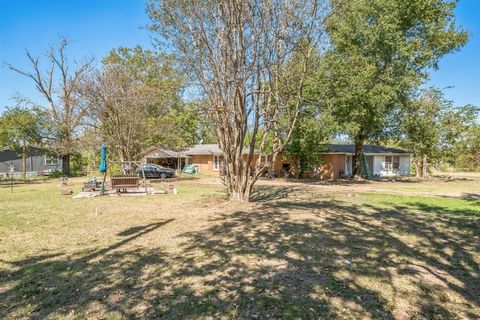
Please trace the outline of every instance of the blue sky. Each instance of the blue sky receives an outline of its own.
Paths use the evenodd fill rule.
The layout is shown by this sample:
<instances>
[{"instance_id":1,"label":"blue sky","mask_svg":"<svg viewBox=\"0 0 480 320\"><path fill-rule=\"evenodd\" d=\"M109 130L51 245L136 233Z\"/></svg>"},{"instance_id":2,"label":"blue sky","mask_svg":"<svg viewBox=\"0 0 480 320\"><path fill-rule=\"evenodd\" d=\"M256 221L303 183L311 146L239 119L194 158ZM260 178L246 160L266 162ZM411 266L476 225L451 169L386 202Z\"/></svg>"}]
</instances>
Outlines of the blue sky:
<instances>
[{"instance_id":1,"label":"blue sky","mask_svg":"<svg viewBox=\"0 0 480 320\"><path fill-rule=\"evenodd\" d=\"M25 59L25 49L28 48L34 55L41 56L49 46L55 44L60 36L67 35L72 41L69 51L69 58L78 59L91 54L99 61L112 48L123 46L131 47L137 44L147 47L151 47L150 35L144 27L148 24L144 0L0 0L0 64L7 62L20 67L27 67ZM430 84L440 88L453 87L445 90L446 96L458 105L473 104L480 105L480 0L461 0L456 11L458 23L472 34L469 43L457 53L444 57L440 63L439 70L432 73ZM18 94L33 98L38 98L30 81L4 67L0 67L0 112L4 106L13 105L11 97Z\"/></svg>"}]
</instances>

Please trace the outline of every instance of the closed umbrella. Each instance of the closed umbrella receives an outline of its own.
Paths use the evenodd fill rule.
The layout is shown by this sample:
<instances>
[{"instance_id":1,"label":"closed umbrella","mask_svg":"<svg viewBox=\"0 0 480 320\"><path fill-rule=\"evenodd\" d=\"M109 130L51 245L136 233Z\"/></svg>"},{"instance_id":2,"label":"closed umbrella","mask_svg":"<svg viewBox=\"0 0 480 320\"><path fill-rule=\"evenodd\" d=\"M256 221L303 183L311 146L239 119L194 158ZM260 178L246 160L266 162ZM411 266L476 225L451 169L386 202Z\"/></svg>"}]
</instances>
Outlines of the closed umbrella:
<instances>
[{"instance_id":1,"label":"closed umbrella","mask_svg":"<svg viewBox=\"0 0 480 320\"><path fill-rule=\"evenodd\" d=\"M107 166L107 145L105 144L103 144L101 148L101 159L100 164L99 171L104 174L101 190L101 195L105 194L105 185Z\"/></svg>"},{"instance_id":2,"label":"closed umbrella","mask_svg":"<svg viewBox=\"0 0 480 320\"><path fill-rule=\"evenodd\" d=\"M103 144L101 148L101 158L99 170L101 173L105 173L107 169L107 145L105 144Z\"/></svg>"}]
</instances>

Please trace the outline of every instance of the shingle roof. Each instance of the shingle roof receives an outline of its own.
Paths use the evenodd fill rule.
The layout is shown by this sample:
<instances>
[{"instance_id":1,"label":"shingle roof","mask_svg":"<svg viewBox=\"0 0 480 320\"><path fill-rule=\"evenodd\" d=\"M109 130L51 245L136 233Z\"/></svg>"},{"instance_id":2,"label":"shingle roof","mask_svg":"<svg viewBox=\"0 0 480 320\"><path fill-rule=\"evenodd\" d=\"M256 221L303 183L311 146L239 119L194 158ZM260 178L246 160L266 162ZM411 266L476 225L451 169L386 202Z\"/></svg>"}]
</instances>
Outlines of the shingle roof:
<instances>
[{"instance_id":1,"label":"shingle roof","mask_svg":"<svg viewBox=\"0 0 480 320\"><path fill-rule=\"evenodd\" d=\"M10 150L1 150L0 148L0 162L3 162L15 160L22 159L22 156L20 154ZM47 151L43 149L35 147L29 147L28 157L34 156L38 156L43 155L47 153Z\"/></svg>"},{"instance_id":2,"label":"shingle roof","mask_svg":"<svg viewBox=\"0 0 480 320\"><path fill-rule=\"evenodd\" d=\"M185 151L183 152L187 155L195 155L214 154L219 154L223 153L218 144L198 144L193 146Z\"/></svg>"},{"instance_id":3,"label":"shingle roof","mask_svg":"<svg viewBox=\"0 0 480 320\"><path fill-rule=\"evenodd\" d=\"M178 152L158 147L152 147L141 155L153 154L157 158L173 158L197 155L206 155L221 154L223 153L218 144L197 144L182 152ZM379 145L363 145L363 152L366 154L410 154L410 152L406 150L398 148L381 146ZM325 153L339 153L354 154L355 150L355 146L352 144L330 144L325 146ZM248 150L244 151L248 153Z\"/></svg>"},{"instance_id":4,"label":"shingle roof","mask_svg":"<svg viewBox=\"0 0 480 320\"><path fill-rule=\"evenodd\" d=\"M406 150L398 148L393 147L389 147L377 145L363 145L363 152L366 154L410 154L410 152ZM335 153L349 153L353 154L355 151L355 146L352 144L331 144L326 146L330 152Z\"/></svg>"},{"instance_id":5,"label":"shingle roof","mask_svg":"<svg viewBox=\"0 0 480 320\"><path fill-rule=\"evenodd\" d=\"M138 155L141 156L146 156L151 154L154 158L174 158L185 157L185 153L183 152L178 152L173 150L165 149L158 147L151 147L151 148L140 154Z\"/></svg>"},{"instance_id":6,"label":"shingle roof","mask_svg":"<svg viewBox=\"0 0 480 320\"><path fill-rule=\"evenodd\" d=\"M173 150L164 149L160 149L153 154L158 158L175 158L181 156L182 156L180 152L173 151Z\"/></svg>"}]
</instances>

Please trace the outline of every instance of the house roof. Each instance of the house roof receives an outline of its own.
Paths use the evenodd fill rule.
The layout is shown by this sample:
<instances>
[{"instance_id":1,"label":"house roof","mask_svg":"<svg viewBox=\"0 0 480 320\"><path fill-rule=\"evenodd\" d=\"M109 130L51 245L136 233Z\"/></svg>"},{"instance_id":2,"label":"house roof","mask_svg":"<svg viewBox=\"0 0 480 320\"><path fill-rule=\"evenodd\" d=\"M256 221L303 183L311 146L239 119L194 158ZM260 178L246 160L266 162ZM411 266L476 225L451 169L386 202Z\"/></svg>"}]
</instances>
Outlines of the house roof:
<instances>
[{"instance_id":1,"label":"house roof","mask_svg":"<svg viewBox=\"0 0 480 320\"><path fill-rule=\"evenodd\" d=\"M195 155L214 154L219 154L223 153L218 144L197 144L183 152L187 155Z\"/></svg>"},{"instance_id":2,"label":"house roof","mask_svg":"<svg viewBox=\"0 0 480 320\"><path fill-rule=\"evenodd\" d=\"M15 160L22 159L22 155L16 152L9 150L1 150L0 148L0 162L12 161ZM28 157L46 155L47 151L43 149L35 147L30 147L28 151Z\"/></svg>"},{"instance_id":3,"label":"house roof","mask_svg":"<svg viewBox=\"0 0 480 320\"><path fill-rule=\"evenodd\" d=\"M146 156L151 155L155 158L173 158L186 157L185 153L183 152L178 152L173 150L165 149L155 146L150 148L144 152L139 155L142 156Z\"/></svg>"},{"instance_id":4,"label":"house roof","mask_svg":"<svg viewBox=\"0 0 480 320\"><path fill-rule=\"evenodd\" d=\"M363 152L366 154L410 154L410 152L406 150L398 148L393 147L389 147L377 145L363 145ZM326 152L337 153L348 153L352 154L355 153L355 145L351 144L331 144L326 146L329 150Z\"/></svg>"},{"instance_id":5,"label":"house roof","mask_svg":"<svg viewBox=\"0 0 480 320\"><path fill-rule=\"evenodd\" d=\"M151 155L156 158L178 158L187 157L195 155L208 155L221 154L223 153L218 144L197 144L182 152L175 151L158 147L152 147L141 154L141 156L146 156ZM410 154L409 151L399 148L376 145L363 145L363 152L366 154ZM325 146L326 153L354 154L355 150L355 146L352 144L329 144Z\"/></svg>"}]
</instances>

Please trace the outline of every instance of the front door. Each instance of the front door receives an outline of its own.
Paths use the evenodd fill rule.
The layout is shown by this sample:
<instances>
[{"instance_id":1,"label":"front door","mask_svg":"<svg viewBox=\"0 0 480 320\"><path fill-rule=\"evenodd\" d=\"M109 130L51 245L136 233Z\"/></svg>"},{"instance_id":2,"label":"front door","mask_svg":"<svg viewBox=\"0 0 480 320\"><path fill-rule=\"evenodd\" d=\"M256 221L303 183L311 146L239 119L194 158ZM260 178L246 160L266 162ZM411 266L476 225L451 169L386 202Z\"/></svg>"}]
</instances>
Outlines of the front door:
<instances>
[{"instance_id":1,"label":"front door","mask_svg":"<svg viewBox=\"0 0 480 320\"><path fill-rule=\"evenodd\" d=\"M352 174L352 157L351 155L347 155L345 158L345 175L347 176L351 176Z\"/></svg>"},{"instance_id":2,"label":"front door","mask_svg":"<svg viewBox=\"0 0 480 320\"><path fill-rule=\"evenodd\" d=\"M216 171L220 171L225 164L224 163L224 159L223 155L214 155L213 158L213 170Z\"/></svg>"},{"instance_id":3,"label":"front door","mask_svg":"<svg viewBox=\"0 0 480 320\"><path fill-rule=\"evenodd\" d=\"M374 165L373 156L366 156L366 160L368 165L368 172L369 170L368 174L370 175L373 175L374 170L373 165Z\"/></svg>"}]
</instances>

